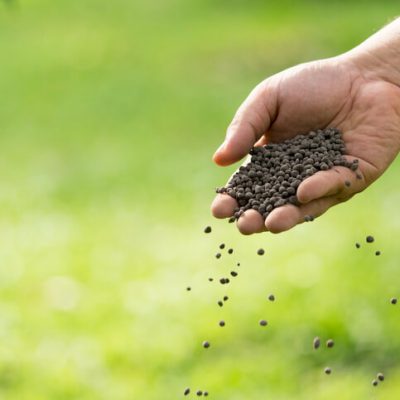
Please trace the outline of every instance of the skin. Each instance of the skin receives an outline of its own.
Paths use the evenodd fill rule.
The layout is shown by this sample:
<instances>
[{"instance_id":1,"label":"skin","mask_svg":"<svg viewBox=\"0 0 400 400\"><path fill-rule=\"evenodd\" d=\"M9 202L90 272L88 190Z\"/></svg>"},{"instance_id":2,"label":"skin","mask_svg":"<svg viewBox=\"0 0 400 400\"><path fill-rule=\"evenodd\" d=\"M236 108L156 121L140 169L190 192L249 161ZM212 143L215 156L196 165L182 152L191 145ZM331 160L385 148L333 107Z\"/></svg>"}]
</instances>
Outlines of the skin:
<instances>
[{"instance_id":1,"label":"skin","mask_svg":"<svg viewBox=\"0 0 400 400\"><path fill-rule=\"evenodd\" d=\"M296 194L301 206L286 205L273 210L266 220L255 210L248 210L237 221L238 230L245 235L267 230L273 233L283 232L304 221L306 215L319 216L335 205L348 200L365 189L381 176L395 158L400 150L400 66L400 18L354 49L337 57L305 63L283 71L261 82L241 105L228 128L225 140L214 155L213 159L219 166L226 166L243 159L252 147L272 142L278 142L317 128L336 127L342 131L348 160L359 159L359 168L356 173L344 167L318 172L301 183ZM228 194L218 194L211 205L212 214L218 218L230 218L237 203ZM345 185L346 180L350 182L350 186Z\"/></svg>"}]
</instances>

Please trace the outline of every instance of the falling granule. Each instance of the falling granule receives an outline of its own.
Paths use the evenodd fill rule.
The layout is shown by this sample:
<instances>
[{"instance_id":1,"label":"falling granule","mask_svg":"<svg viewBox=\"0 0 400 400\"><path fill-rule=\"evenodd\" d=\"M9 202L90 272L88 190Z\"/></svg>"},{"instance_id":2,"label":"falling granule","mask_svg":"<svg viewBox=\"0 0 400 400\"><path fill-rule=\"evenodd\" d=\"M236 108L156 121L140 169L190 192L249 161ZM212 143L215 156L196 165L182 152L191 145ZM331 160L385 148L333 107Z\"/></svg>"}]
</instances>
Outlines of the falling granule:
<instances>
[{"instance_id":1,"label":"falling granule","mask_svg":"<svg viewBox=\"0 0 400 400\"><path fill-rule=\"evenodd\" d=\"M366 237L366 242L369 243L373 243L375 239L374 238L374 237L369 235L369 236Z\"/></svg>"},{"instance_id":2,"label":"falling granule","mask_svg":"<svg viewBox=\"0 0 400 400\"><path fill-rule=\"evenodd\" d=\"M204 230L204 233L211 233L212 229L211 226L207 226Z\"/></svg>"},{"instance_id":3,"label":"falling granule","mask_svg":"<svg viewBox=\"0 0 400 400\"><path fill-rule=\"evenodd\" d=\"M218 259L221 257L221 253L216 253L215 257Z\"/></svg>"},{"instance_id":4,"label":"falling granule","mask_svg":"<svg viewBox=\"0 0 400 400\"><path fill-rule=\"evenodd\" d=\"M235 222L236 218L234 217L230 217L232 218L229 218L228 222L231 223Z\"/></svg>"},{"instance_id":5,"label":"falling granule","mask_svg":"<svg viewBox=\"0 0 400 400\"><path fill-rule=\"evenodd\" d=\"M358 243L355 243L355 246L358 250L361 246L360 243L356 242Z\"/></svg>"},{"instance_id":6,"label":"falling granule","mask_svg":"<svg viewBox=\"0 0 400 400\"><path fill-rule=\"evenodd\" d=\"M229 249L228 250L228 254L232 254L233 253L233 249L231 248Z\"/></svg>"},{"instance_id":7,"label":"falling granule","mask_svg":"<svg viewBox=\"0 0 400 400\"><path fill-rule=\"evenodd\" d=\"M378 382L375 378L372 382L373 387L374 386L377 386L378 384Z\"/></svg>"},{"instance_id":8,"label":"falling granule","mask_svg":"<svg viewBox=\"0 0 400 400\"><path fill-rule=\"evenodd\" d=\"M220 327L224 327L225 326L225 322L226 321L223 320L219 321L219 325Z\"/></svg>"},{"instance_id":9,"label":"falling granule","mask_svg":"<svg viewBox=\"0 0 400 400\"><path fill-rule=\"evenodd\" d=\"M186 289L187 291L191 291L191 287L189 285Z\"/></svg>"},{"instance_id":10,"label":"falling granule","mask_svg":"<svg viewBox=\"0 0 400 400\"><path fill-rule=\"evenodd\" d=\"M377 256L381 255L381 251L376 251L375 254Z\"/></svg>"},{"instance_id":11,"label":"falling granule","mask_svg":"<svg viewBox=\"0 0 400 400\"><path fill-rule=\"evenodd\" d=\"M384 381L385 378L383 373L378 373L377 376L378 380L383 381Z\"/></svg>"},{"instance_id":12,"label":"falling granule","mask_svg":"<svg viewBox=\"0 0 400 400\"><path fill-rule=\"evenodd\" d=\"M396 305L397 303L397 298L391 298L390 302L392 303L390 304Z\"/></svg>"},{"instance_id":13,"label":"falling granule","mask_svg":"<svg viewBox=\"0 0 400 400\"><path fill-rule=\"evenodd\" d=\"M324 370L325 374L330 375L332 371L330 367L326 367Z\"/></svg>"},{"instance_id":14,"label":"falling granule","mask_svg":"<svg viewBox=\"0 0 400 400\"><path fill-rule=\"evenodd\" d=\"M213 281L213 278L211 277L207 279L211 282Z\"/></svg>"},{"instance_id":15,"label":"falling granule","mask_svg":"<svg viewBox=\"0 0 400 400\"><path fill-rule=\"evenodd\" d=\"M272 302L275 301L275 296L272 294L271 293L268 297L268 300Z\"/></svg>"},{"instance_id":16,"label":"falling granule","mask_svg":"<svg viewBox=\"0 0 400 400\"><path fill-rule=\"evenodd\" d=\"M223 301L226 301L230 298L228 296L224 296L223 299Z\"/></svg>"},{"instance_id":17,"label":"falling granule","mask_svg":"<svg viewBox=\"0 0 400 400\"><path fill-rule=\"evenodd\" d=\"M223 307L223 301L219 300L217 304L221 307Z\"/></svg>"},{"instance_id":18,"label":"falling granule","mask_svg":"<svg viewBox=\"0 0 400 400\"><path fill-rule=\"evenodd\" d=\"M334 341L332 339L328 339L326 343L326 345L329 349L330 348L334 347Z\"/></svg>"},{"instance_id":19,"label":"falling granule","mask_svg":"<svg viewBox=\"0 0 400 400\"><path fill-rule=\"evenodd\" d=\"M239 274L235 271L231 271L231 273L230 273L232 277L235 277Z\"/></svg>"},{"instance_id":20,"label":"falling granule","mask_svg":"<svg viewBox=\"0 0 400 400\"><path fill-rule=\"evenodd\" d=\"M203 394L206 398L207 397L209 393L206 391L205 390Z\"/></svg>"},{"instance_id":21,"label":"falling granule","mask_svg":"<svg viewBox=\"0 0 400 400\"><path fill-rule=\"evenodd\" d=\"M315 350L319 348L320 346L320 339L319 337L315 337L313 341L313 347Z\"/></svg>"},{"instance_id":22,"label":"falling granule","mask_svg":"<svg viewBox=\"0 0 400 400\"><path fill-rule=\"evenodd\" d=\"M261 256L264 255L265 252L264 249L260 248L259 250L258 248L257 254Z\"/></svg>"},{"instance_id":23,"label":"falling granule","mask_svg":"<svg viewBox=\"0 0 400 400\"><path fill-rule=\"evenodd\" d=\"M202 344L203 348L207 349L208 348L210 347L210 343L208 341L204 341Z\"/></svg>"},{"instance_id":24,"label":"falling granule","mask_svg":"<svg viewBox=\"0 0 400 400\"><path fill-rule=\"evenodd\" d=\"M268 325L266 324L268 324L266 320L260 320L259 323L259 325L264 327Z\"/></svg>"},{"instance_id":25,"label":"falling granule","mask_svg":"<svg viewBox=\"0 0 400 400\"><path fill-rule=\"evenodd\" d=\"M241 265L239 261L237 264L238 267Z\"/></svg>"},{"instance_id":26,"label":"falling granule","mask_svg":"<svg viewBox=\"0 0 400 400\"><path fill-rule=\"evenodd\" d=\"M204 393L200 390L197 390L196 395L198 396L202 396L203 394Z\"/></svg>"},{"instance_id":27,"label":"falling granule","mask_svg":"<svg viewBox=\"0 0 400 400\"><path fill-rule=\"evenodd\" d=\"M219 247L221 250L225 248L225 244L223 243L222 244L221 243Z\"/></svg>"},{"instance_id":28,"label":"falling granule","mask_svg":"<svg viewBox=\"0 0 400 400\"><path fill-rule=\"evenodd\" d=\"M190 394L190 388L186 388L184 392L185 397L186 396Z\"/></svg>"}]
</instances>

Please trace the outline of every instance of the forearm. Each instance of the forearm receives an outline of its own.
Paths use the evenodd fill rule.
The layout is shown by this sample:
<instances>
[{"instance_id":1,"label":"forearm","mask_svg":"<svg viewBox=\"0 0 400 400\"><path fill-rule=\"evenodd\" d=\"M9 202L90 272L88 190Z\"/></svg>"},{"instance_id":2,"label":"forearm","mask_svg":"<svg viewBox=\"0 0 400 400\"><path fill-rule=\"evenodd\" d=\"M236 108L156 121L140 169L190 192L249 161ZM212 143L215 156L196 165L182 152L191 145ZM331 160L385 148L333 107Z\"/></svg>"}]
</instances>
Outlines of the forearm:
<instances>
[{"instance_id":1,"label":"forearm","mask_svg":"<svg viewBox=\"0 0 400 400\"><path fill-rule=\"evenodd\" d=\"M400 87L400 18L398 18L370 37L358 46L346 53L346 56L360 68L364 77L368 79L383 79Z\"/></svg>"}]
</instances>

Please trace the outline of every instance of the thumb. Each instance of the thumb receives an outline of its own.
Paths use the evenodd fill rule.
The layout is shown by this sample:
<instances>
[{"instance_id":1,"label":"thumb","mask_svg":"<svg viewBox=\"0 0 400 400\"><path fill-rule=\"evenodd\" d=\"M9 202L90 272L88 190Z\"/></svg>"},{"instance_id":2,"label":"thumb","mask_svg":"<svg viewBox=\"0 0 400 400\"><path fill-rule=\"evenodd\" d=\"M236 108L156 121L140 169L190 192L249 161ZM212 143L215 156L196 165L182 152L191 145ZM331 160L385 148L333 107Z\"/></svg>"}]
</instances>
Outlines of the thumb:
<instances>
[{"instance_id":1,"label":"thumb","mask_svg":"<svg viewBox=\"0 0 400 400\"><path fill-rule=\"evenodd\" d=\"M276 92L271 85L267 85L267 81L265 81L256 86L237 111L231 123L228 128L225 140L215 153L213 157L214 162L222 166L229 165L243 158L260 138L264 134L268 131L271 123L276 117L277 109Z\"/></svg>"}]
</instances>

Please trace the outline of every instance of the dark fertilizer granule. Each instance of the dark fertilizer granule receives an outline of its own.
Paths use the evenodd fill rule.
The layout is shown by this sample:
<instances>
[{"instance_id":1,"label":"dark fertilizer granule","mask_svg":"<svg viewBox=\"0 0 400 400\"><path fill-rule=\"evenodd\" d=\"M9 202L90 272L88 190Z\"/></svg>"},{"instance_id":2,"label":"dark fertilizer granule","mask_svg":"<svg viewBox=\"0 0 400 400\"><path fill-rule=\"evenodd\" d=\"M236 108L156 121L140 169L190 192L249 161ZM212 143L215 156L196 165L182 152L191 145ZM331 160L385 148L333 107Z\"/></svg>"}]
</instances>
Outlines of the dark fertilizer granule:
<instances>
[{"instance_id":1,"label":"dark fertilizer granule","mask_svg":"<svg viewBox=\"0 0 400 400\"><path fill-rule=\"evenodd\" d=\"M225 295L223 298L223 301L227 301L229 298L229 297Z\"/></svg>"},{"instance_id":2,"label":"dark fertilizer granule","mask_svg":"<svg viewBox=\"0 0 400 400\"><path fill-rule=\"evenodd\" d=\"M372 382L373 387L374 386L377 386L378 384L378 382L375 378Z\"/></svg>"},{"instance_id":3,"label":"dark fertilizer granule","mask_svg":"<svg viewBox=\"0 0 400 400\"><path fill-rule=\"evenodd\" d=\"M336 166L344 166L354 171L358 170L358 160L348 161L344 158L345 146L339 130L335 128L328 128L323 130L312 131L279 143L271 143L264 146L255 147L250 150L251 159L249 163L240 167L225 187L218 188L216 193L225 193L236 199L238 206L234 211L233 220L239 218L246 210L253 209L259 212L265 219L273 209L288 204L299 205L296 195L298 187L302 181L319 171L327 170Z\"/></svg>"},{"instance_id":4,"label":"dark fertilizer granule","mask_svg":"<svg viewBox=\"0 0 400 400\"><path fill-rule=\"evenodd\" d=\"M231 281L227 278L221 278L220 281L221 284L227 284Z\"/></svg>"},{"instance_id":5,"label":"dark fertilizer granule","mask_svg":"<svg viewBox=\"0 0 400 400\"><path fill-rule=\"evenodd\" d=\"M216 253L215 257L218 259L221 257L221 253Z\"/></svg>"},{"instance_id":6,"label":"dark fertilizer granule","mask_svg":"<svg viewBox=\"0 0 400 400\"><path fill-rule=\"evenodd\" d=\"M203 394L204 393L200 390L197 390L196 395L198 396L202 396Z\"/></svg>"},{"instance_id":7,"label":"dark fertilizer granule","mask_svg":"<svg viewBox=\"0 0 400 400\"><path fill-rule=\"evenodd\" d=\"M224 327L225 325L225 321L221 320L220 322L219 320L219 325L220 327Z\"/></svg>"},{"instance_id":8,"label":"dark fertilizer granule","mask_svg":"<svg viewBox=\"0 0 400 400\"><path fill-rule=\"evenodd\" d=\"M268 300L272 302L275 301L275 296L272 294L271 293L268 297Z\"/></svg>"},{"instance_id":9,"label":"dark fertilizer granule","mask_svg":"<svg viewBox=\"0 0 400 400\"><path fill-rule=\"evenodd\" d=\"M239 267L241 265L238 261L237 266Z\"/></svg>"},{"instance_id":10,"label":"dark fertilizer granule","mask_svg":"<svg viewBox=\"0 0 400 400\"><path fill-rule=\"evenodd\" d=\"M258 249L257 254L261 256L265 254L265 253L264 249L260 249L262 248Z\"/></svg>"},{"instance_id":11,"label":"dark fertilizer granule","mask_svg":"<svg viewBox=\"0 0 400 400\"><path fill-rule=\"evenodd\" d=\"M377 256L381 255L381 252L380 251L376 251L375 254Z\"/></svg>"},{"instance_id":12,"label":"dark fertilizer granule","mask_svg":"<svg viewBox=\"0 0 400 400\"><path fill-rule=\"evenodd\" d=\"M207 349L208 348L210 347L210 343L208 341L204 341L202 344L203 348Z\"/></svg>"},{"instance_id":13,"label":"dark fertilizer granule","mask_svg":"<svg viewBox=\"0 0 400 400\"><path fill-rule=\"evenodd\" d=\"M397 298L391 298L390 302L392 303L390 304L396 305L397 303Z\"/></svg>"},{"instance_id":14,"label":"dark fertilizer granule","mask_svg":"<svg viewBox=\"0 0 400 400\"><path fill-rule=\"evenodd\" d=\"M230 273L232 277L235 277L239 274L235 271L231 271L231 273Z\"/></svg>"},{"instance_id":15,"label":"dark fertilizer granule","mask_svg":"<svg viewBox=\"0 0 400 400\"><path fill-rule=\"evenodd\" d=\"M374 237L369 235L369 236L366 237L366 242L369 243L373 243L374 241Z\"/></svg>"},{"instance_id":16,"label":"dark fertilizer granule","mask_svg":"<svg viewBox=\"0 0 400 400\"><path fill-rule=\"evenodd\" d=\"M191 291L191 287L187 287L186 289L187 291Z\"/></svg>"},{"instance_id":17,"label":"dark fertilizer granule","mask_svg":"<svg viewBox=\"0 0 400 400\"><path fill-rule=\"evenodd\" d=\"M355 246L358 250L361 246L360 243L356 242L358 243L355 243Z\"/></svg>"},{"instance_id":18,"label":"dark fertilizer granule","mask_svg":"<svg viewBox=\"0 0 400 400\"><path fill-rule=\"evenodd\" d=\"M266 320L260 320L259 323L259 325L264 327L268 325L266 324L268 324Z\"/></svg>"},{"instance_id":19,"label":"dark fertilizer granule","mask_svg":"<svg viewBox=\"0 0 400 400\"><path fill-rule=\"evenodd\" d=\"M222 244L221 243L219 247L221 250L225 248L225 244L223 243Z\"/></svg>"},{"instance_id":20,"label":"dark fertilizer granule","mask_svg":"<svg viewBox=\"0 0 400 400\"><path fill-rule=\"evenodd\" d=\"M207 397L209 393L206 391L205 390L203 394L206 398Z\"/></svg>"},{"instance_id":21,"label":"dark fertilizer granule","mask_svg":"<svg viewBox=\"0 0 400 400\"><path fill-rule=\"evenodd\" d=\"M329 375L329 373L330 375L332 371L330 367L326 367L324 370L325 374Z\"/></svg>"},{"instance_id":22,"label":"dark fertilizer granule","mask_svg":"<svg viewBox=\"0 0 400 400\"><path fill-rule=\"evenodd\" d=\"M314 221L314 217L311 215L307 215L304 217L304 221L306 222L310 222Z\"/></svg>"},{"instance_id":23,"label":"dark fertilizer granule","mask_svg":"<svg viewBox=\"0 0 400 400\"><path fill-rule=\"evenodd\" d=\"M377 376L378 380L383 381L384 381L385 378L383 373L378 373Z\"/></svg>"},{"instance_id":24,"label":"dark fertilizer granule","mask_svg":"<svg viewBox=\"0 0 400 400\"><path fill-rule=\"evenodd\" d=\"M186 397L189 393L190 395L190 388L186 388L184 392L184 394Z\"/></svg>"},{"instance_id":25,"label":"dark fertilizer granule","mask_svg":"<svg viewBox=\"0 0 400 400\"><path fill-rule=\"evenodd\" d=\"M228 254L232 254L233 253L233 249L231 248L229 249L228 250Z\"/></svg>"},{"instance_id":26,"label":"dark fertilizer granule","mask_svg":"<svg viewBox=\"0 0 400 400\"><path fill-rule=\"evenodd\" d=\"M313 347L315 350L319 348L320 346L320 339L319 337L315 337L313 341Z\"/></svg>"},{"instance_id":27,"label":"dark fertilizer granule","mask_svg":"<svg viewBox=\"0 0 400 400\"><path fill-rule=\"evenodd\" d=\"M219 306L222 307L223 307L223 301L219 300L218 303Z\"/></svg>"},{"instance_id":28,"label":"dark fertilizer granule","mask_svg":"<svg viewBox=\"0 0 400 400\"><path fill-rule=\"evenodd\" d=\"M213 281L213 278L211 277L207 279L211 282Z\"/></svg>"},{"instance_id":29,"label":"dark fertilizer granule","mask_svg":"<svg viewBox=\"0 0 400 400\"><path fill-rule=\"evenodd\" d=\"M207 226L204 230L204 233L211 233L212 231L212 230L211 226Z\"/></svg>"}]
</instances>

